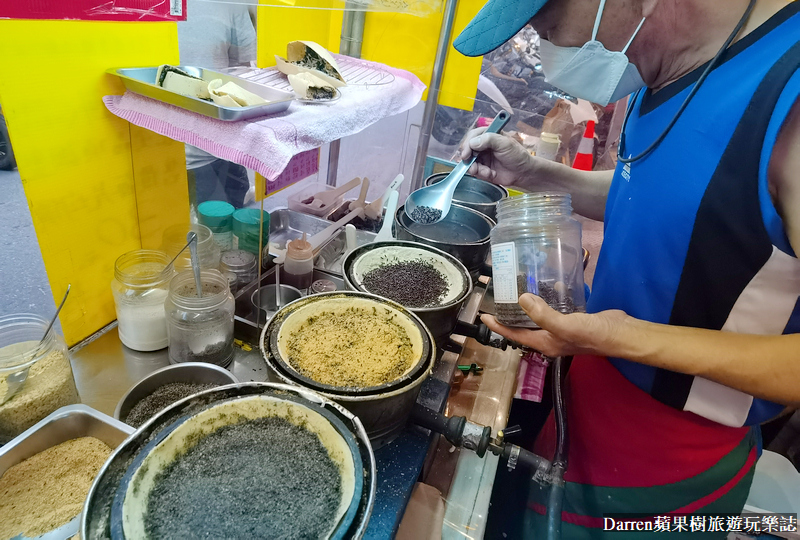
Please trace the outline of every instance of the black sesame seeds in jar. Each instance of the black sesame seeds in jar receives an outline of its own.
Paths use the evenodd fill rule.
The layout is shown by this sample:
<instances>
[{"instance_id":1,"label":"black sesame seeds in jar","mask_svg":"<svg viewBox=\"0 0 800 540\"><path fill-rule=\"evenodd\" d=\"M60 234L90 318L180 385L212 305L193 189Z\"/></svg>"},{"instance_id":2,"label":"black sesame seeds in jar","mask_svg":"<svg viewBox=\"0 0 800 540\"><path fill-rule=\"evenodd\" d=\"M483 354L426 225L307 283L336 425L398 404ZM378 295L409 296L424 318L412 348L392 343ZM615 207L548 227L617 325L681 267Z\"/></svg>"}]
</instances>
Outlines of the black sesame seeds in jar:
<instances>
[{"instance_id":1,"label":"black sesame seeds in jar","mask_svg":"<svg viewBox=\"0 0 800 540\"><path fill-rule=\"evenodd\" d=\"M580 312L585 311L585 299L583 275L581 233L580 223L572 217L571 199L568 194L550 192L546 193L531 193L505 199L498 203L498 223L491 233L494 296L497 320L503 325L517 327L538 328L518 304L519 296L528 292L539 295L553 308L563 313Z\"/></svg>"}]
</instances>

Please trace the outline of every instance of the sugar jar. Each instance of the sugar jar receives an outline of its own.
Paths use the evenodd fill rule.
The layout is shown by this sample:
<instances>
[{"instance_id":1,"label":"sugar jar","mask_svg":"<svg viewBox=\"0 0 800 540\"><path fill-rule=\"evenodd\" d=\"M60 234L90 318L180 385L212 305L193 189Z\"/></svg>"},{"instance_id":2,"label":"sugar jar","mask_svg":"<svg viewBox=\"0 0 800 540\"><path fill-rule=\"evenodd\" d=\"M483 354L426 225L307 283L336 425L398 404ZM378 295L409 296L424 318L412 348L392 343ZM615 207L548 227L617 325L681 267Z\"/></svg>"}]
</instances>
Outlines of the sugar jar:
<instances>
[{"instance_id":1,"label":"sugar jar","mask_svg":"<svg viewBox=\"0 0 800 540\"><path fill-rule=\"evenodd\" d=\"M174 273L169 257L164 252L152 250L134 250L119 257L115 262L114 277L111 286L114 297L120 339L125 346L137 351L152 351L166 348L168 341L164 303L167 297L169 282Z\"/></svg>"},{"instance_id":2,"label":"sugar jar","mask_svg":"<svg viewBox=\"0 0 800 540\"><path fill-rule=\"evenodd\" d=\"M525 194L501 200L498 204L498 223L491 232L491 243L494 297L498 322L508 326L538 328L518 304L518 297L527 292L539 295L553 308L563 313L585 312L585 298L582 260L581 225L572 215L570 194L553 192L542 192Z\"/></svg>"},{"instance_id":3,"label":"sugar jar","mask_svg":"<svg viewBox=\"0 0 800 540\"><path fill-rule=\"evenodd\" d=\"M169 359L171 363L192 362L206 362L225 367L230 363L233 357L234 323L235 302L230 290L228 280L217 270L201 269L202 297L198 297L194 275L191 270L180 272L171 280L167 299L165 303L169 340Z\"/></svg>"},{"instance_id":4,"label":"sugar jar","mask_svg":"<svg viewBox=\"0 0 800 540\"><path fill-rule=\"evenodd\" d=\"M28 373L23 386L11 399L0 405L0 444L6 443L59 408L80 402L74 379L66 343L56 328L52 329L41 342L50 321L35 314L19 314L0 317L0 400L4 400L9 384L8 378L27 369Z\"/></svg>"}]
</instances>

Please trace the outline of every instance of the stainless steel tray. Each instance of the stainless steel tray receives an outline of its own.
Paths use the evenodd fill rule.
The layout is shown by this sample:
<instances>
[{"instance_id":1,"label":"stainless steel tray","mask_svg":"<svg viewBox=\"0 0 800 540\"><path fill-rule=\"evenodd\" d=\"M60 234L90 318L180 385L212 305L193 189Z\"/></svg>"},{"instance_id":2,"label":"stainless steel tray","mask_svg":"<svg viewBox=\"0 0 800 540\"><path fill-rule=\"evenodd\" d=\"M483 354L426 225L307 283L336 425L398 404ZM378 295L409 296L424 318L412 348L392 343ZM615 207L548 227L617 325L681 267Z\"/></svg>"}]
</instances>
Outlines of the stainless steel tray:
<instances>
[{"instance_id":1,"label":"stainless steel tray","mask_svg":"<svg viewBox=\"0 0 800 540\"><path fill-rule=\"evenodd\" d=\"M51 447L75 438L89 436L97 438L105 443L113 449L120 445L135 429L85 405L71 405L59 409L42 420L5 445L0 448L0 477L8 469L30 457ZM66 540L78 533L80 522L80 515L68 523L37 538L44 540ZM17 535L14 540L25 538Z\"/></svg>"},{"instance_id":2,"label":"stainless steel tray","mask_svg":"<svg viewBox=\"0 0 800 540\"><path fill-rule=\"evenodd\" d=\"M258 84L239 77L203 68L191 66L178 66L182 70L209 82L214 79L221 79L223 83L233 82L241 87L262 97L271 102L263 105L236 108L220 106L212 102L179 94L160 87L155 84L158 67L132 68L114 68L106 71L111 74L120 77L126 88L132 92L200 114L224 121L239 121L279 113L287 110L296 97L294 93Z\"/></svg>"},{"instance_id":3,"label":"stainless steel tray","mask_svg":"<svg viewBox=\"0 0 800 540\"><path fill-rule=\"evenodd\" d=\"M333 223L322 217L313 216L300 212L286 208L280 208L270 212L270 220L269 241L271 245L274 244L281 249L285 249L288 241L302 237L304 231L309 238L315 234L322 231Z\"/></svg>"}]
</instances>

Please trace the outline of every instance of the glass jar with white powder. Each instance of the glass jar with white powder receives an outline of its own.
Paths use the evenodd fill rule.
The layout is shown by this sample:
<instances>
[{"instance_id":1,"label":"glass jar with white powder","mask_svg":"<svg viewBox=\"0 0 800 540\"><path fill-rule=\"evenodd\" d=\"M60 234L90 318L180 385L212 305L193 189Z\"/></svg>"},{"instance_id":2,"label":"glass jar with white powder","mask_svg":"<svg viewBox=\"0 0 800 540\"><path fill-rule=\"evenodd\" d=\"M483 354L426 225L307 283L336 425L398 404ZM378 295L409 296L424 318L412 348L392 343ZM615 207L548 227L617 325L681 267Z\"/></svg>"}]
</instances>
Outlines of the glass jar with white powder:
<instances>
[{"instance_id":1,"label":"glass jar with white powder","mask_svg":"<svg viewBox=\"0 0 800 540\"><path fill-rule=\"evenodd\" d=\"M152 250L135 250L120 256L115 263L115 277L111 285L115 300L119 337L124 345L136 351L152 351L165 348L168 344L167 324L164 304L168 294L169 282L175 272L166 253Z\"/></svg>"}]
</instances>

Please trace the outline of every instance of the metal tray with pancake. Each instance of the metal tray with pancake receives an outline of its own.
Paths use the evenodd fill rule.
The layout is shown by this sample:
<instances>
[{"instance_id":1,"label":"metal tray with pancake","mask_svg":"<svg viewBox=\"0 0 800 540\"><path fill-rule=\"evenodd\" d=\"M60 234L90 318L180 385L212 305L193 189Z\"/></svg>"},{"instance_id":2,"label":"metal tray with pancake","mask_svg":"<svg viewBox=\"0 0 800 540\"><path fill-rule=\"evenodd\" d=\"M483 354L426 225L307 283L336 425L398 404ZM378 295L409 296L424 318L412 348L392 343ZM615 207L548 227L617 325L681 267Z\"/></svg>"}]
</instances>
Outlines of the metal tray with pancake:
<instances>
[{"instance_id":1,"label":"metal tray with pancake","mask_svg":"<svg viewBox=\"0 0 800 540\"><path fill-rule=\"evenodd\" d=\"M187 96L162 88L156 84L157 67L129 68L115 68L107 70L107 73L118 76L129 91L206 116L224 121L238 121L270 115L286 111L295 99L294 93L266 86L235 76L199 67L189 66L176 66L188 73L209 82L215 79L221 79L223 83L232 82L270 102L266 104L246 107L227 107L218 105L214 102Z\"/></svg>"}]
</instances>

